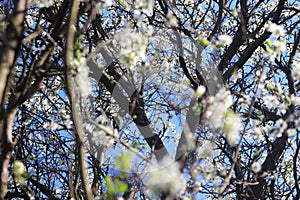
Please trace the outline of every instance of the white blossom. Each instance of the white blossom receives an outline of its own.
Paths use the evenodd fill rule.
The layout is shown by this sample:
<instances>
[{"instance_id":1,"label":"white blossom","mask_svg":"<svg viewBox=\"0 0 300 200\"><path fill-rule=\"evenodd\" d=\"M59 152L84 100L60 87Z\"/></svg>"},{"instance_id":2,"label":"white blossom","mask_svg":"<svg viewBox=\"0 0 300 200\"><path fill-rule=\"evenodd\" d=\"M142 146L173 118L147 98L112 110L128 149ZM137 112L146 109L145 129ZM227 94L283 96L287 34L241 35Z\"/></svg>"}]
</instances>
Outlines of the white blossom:
<instances>
[{"instance_id":1,"label":"white blossom","mask_svg":"<svg viewBox=\"0 0 300 200\"><path fill-rule=\"evenodd\" d=\"M169 21L169 24L172 26L176 26L178 24L178 20L176 18L173 14L169 13L167 17Z\"/></svg>"},{"instance_id":2,"label":"white blossom","mask_svg":"<svg viewBox=\"0 0 300 200\"><path fill-rule=\"evenodd\" d=\"M231 111L227 112L225 121L224 130L226 137L226 139L229 144L229 145L234 146L238 143L239 139L239 133L241 125L241 121L239 116L234 113L234 112L230 110Z\"/></svg>"},{"instance_id":3,"label":"white blossom","mask_svg":"<svg viewBox=\"0 0 300 200\"><path fill-rule=\"evenodd\" d=\"M278 53L283 51L286 50L286 44L282 41L277 40L273 42L274 48L275 46L275 51L278 52Z\"/></svg>"},{"instance_id":4,"label":"white blossom","mask_svg":"<svg viewBox=\"0 0 300 200\"><path fill-rule=\"evenodd\" d=\"M276 134L277 137L281 137L283 132L286 130L287 126L287 122L285 121L281 118L279 119L275 122L279 125L279 129L277 129Z\"/></svg>"},{"instance_id":5,"label":"white blossom","mask_svg":"<svg viewBox=\"0 0 300 200\"><path fill-rule=\"evenodd\" d=\"M47 111L52 108L51 107L50 101L49 103L47 99L43 99L45 100L42 100L42 102L43 108L42 106L43 110Z\"/></svg>"},{"instance_id":6,"label":"white blossom","mask_svg":"<svg viewBox=\"0 0 300 200\"><path fill-rule=\"evenodd\" d=\"M153 12L154 2L153 0L148 0L145 2L146 4L143 10L143 11L146 15L151 16Z\"/></svg>"},{"instance_id":7,"label":"white blossom","mask_svg":"<svg viewBox=\"0 0 300 200\"><path fill-rule=\"evenodd\" d=\"M39 8L47 7L45 8L47 8L51 6L55 3L53 0L34 0L33 3L35 5Z\"/></svg>"},{"instance_id":8,"label":"white blossom","mask_svg":"<svg viewBox=\"0 0 300 200\"><path fill-rule=\"evenodd\" d=\"M294 74L294 79L296 80L300 79L300 62L296 62L294 65L294 71L293 76Z\"/></svg>"},{"instance_id":9,"label":"white blossom","mask_svg":"<svg viewBox=\"0 0 300 200\"><path fill-rule=\"evenodd\" d=\"M255 126L255 127L252 128L253 131L255 135L261 135L262 133L262 131L260 127Z\"/></svg>"},{"instance_id":10,"label":"white blossom","mask_svg":"<svg viewBox=\"0 0 300 200\"><path fill-rule=\"evenodd\" d=\"M224 125L225 114L229 108L233 103L232 97L229 91L224 88L220 90L215 97L210 97L208 101L212 104L210 105L209 105L207 110L206 113L206 117L207 117L209 121L209 125L211 128L218 129L218 128L222 129Z\"/></svg>"},{"instance_id":11,"label":"white blossom","mask_svg":"<svg viewBox=\"0 0 300 200\"><path fill-rule=\"evenodd\" d=\"M102 130L100 130L94 129L87 125L87 130L92 133L92 141L97 145L101 145L107 147L111 147L113 144L115 140L115 138L118 134L117 130L115 128L115 130L108 126L105 126L101 125Z\"/></svg>"},{"instance_id":12,"label":"white blossom","mask_svg":"<svg viewBox=\"0 0 300 200\"><path fill-rule=\"evenodd\" d=\"M291 97L291 99L292 103L296 105L300 105L300 97L297 96L293 94ZM299 75L300 73L300 67L299 69Z\"/></svg>"},{"instance_id":13,"label":"white blossom","mask_svg":"<svg viewBox=\"0 0 300 200\"><path fill-rule=\"evenodd\" d=\"M273 36L278 37L283 36L285 33L284 29L280 26L274 23L270 23L267 29L267 30L273 34Z\"/></svg>"},{"instance_id":14,"label":"white blossom","mask_svg":"<svg viewBox=\"0 0 300 200\"><path fill-rule=\"evenodd\" d=\"M206 140L200 148L199 151L201 155L201 157L205 158L210 157L214 156L213 155L213 143L209 142L211 141Z\"/></svg>"},{"instance_id":15,"label":"white blossom","mask_svg":"<svg viewBox=\"0 0 300 200\"><path fill-rule=\"evenodd\" d=\"M190 169L191 175L192 178L195 179L199 176L200 172L200 168L198 163L193 163L193 164Z\"/></svg>"},{"instance_id":16,"label":"white blossom","mask_svg":"<svg viewBox=\"0 0 300 200\"><path fill-rule=\"evenodd\" d=\"M266 102L264 103L268 105L270 104L273 108L277 108L281 103L280 102L277 98L277 96L273 95L266 95L262 97L263 101L264 102Z\"/></svg>"},{"instance_id":17,"label":"white blossom","mask_svg":"<svg viewBox=\"0 0 300 200\"><path fill-rule=\"evenodd\" d=\"M84 58L81 58L78 62L76 58L73 62L73 64L76 68L77 66L78 73L77 73L75 78L77 85L79 89L79 91L82 97L86 97L90 94L92 90L91 85L89 79L89 71L86 65L86 62Z\"/></svg>"},{"instance_id":18,"label":"white blossom","mask_svg":"<svg viewBox=\"0 0 300 200\"><path fill-rule=\"evenodd\" d=\"M107 6L111 6L113 4L112 0L105 0L106 7Z\"/></svg>"},{"instance_id":19,"label":"white blossom","mask_svg":"<svg viewBox=\"0 0 300 200\"><path fill-rule=\"evenodd\" d=\"M251 170L256 173L259 173L257 172L261 171L261 166L258 162L254 162L251 166Z\"/></svg>"},{"instance_id":20,"label":"white blossom","mask_svg":"<svg viewBox=\"0 0 300 200\"><path fill-rule=\"evenodd\" d=\"M20 175L24 174L25 170L25 168L24 164L20 161L15 161L14 164L13 168L13 172L16 176L20 176Z\"/></svg>"},{"instance_id":21,"label":"white blossom","mask_svg":"<svg viewBox=\"0 0 300 200\"><path fill-rule=\"evenodd\" d=\"M146 49L149 41L147 36L133 31L129 28L128 27L120 33L116 34L115 37L115 42L120 44L119 50L118 52L114 52L116 55L125 66L129 66L133 71L133 67L137 64L138 61L145 61L146 57Z\"/></svg>"},{"instance_id":22,"label":"white blossom","mask_svg":"<svg viewBox=\"0 0 300 200\"><path fill-rule=\"evenodd\" d=\"M290 137L294 136L295 134L296 136L296 129L288 129L287 131L287 135Z\"/></svg>"},{"instance_id":23,"label":"white blossom","mask_svg":"<svg viewBox=\"0 0 300 200\"><path fill-rule=\"evenodd\" d=\"M195 95L200 98L202 97L206 90L206 88L204 86L200 85L199 87L198 85L197 91L196 89Z\"/></svg>"},{"instance_id":24,"label":"white blossom","mask_svg":"<svg viewBox=\"0 0 300 200\"><path fill-rule=\"evenodd\" d=\"M223 35L219 35L219 37L218 38L221 43L222 44L226 46L230 45L232 42L232 37L228 35L224 34Z\"/></svg>"},{"instance_id":25,"label":"white blossom","mask_svg":"<svg viewBox=\"0 0 300 200\"><path fill-rule=\"evenodd\" d=\"M59 127L59 124L55 122L51 121L50 123L48 122L44 123L43 128L54 131Z\"/></svg>"},{"instance_id":26,"label":"white blossom","mask_svg":"<svg viewBox=\"0 0 300 200\"><path fill-rule=\"evenodd\" d=\"M158 193L162 191L166 191L170 192L171 195L176 195L181 192L184 188L185 186L185 182L180 171L180 167L179 164L172 159L168 157L165 157L162 161L157 164L152 164L147 170L151 171L147 180L146 179L146 184L154 193Z\"/></svg>"},{"instance_id":27,"label":"white blossom","mask_svg":"<svg viewBox=\"0 0 300 200\"><path fill-rule=\"evenodd\" d=\"M57 194L62 194L62 190L60 189L56 189L55 192Z\"/></svg>"},{"instance_id":28,"label":"white blossom","mask_svg":"<svg viewBox=\"0 0 300 200\"><path fill-rule=\"evenodd\" d=\"M34 23L33 18L32 16L26 15L25 18L26 22L27 22L29 27L33 26Z\"/></svg>"}]
</instances>

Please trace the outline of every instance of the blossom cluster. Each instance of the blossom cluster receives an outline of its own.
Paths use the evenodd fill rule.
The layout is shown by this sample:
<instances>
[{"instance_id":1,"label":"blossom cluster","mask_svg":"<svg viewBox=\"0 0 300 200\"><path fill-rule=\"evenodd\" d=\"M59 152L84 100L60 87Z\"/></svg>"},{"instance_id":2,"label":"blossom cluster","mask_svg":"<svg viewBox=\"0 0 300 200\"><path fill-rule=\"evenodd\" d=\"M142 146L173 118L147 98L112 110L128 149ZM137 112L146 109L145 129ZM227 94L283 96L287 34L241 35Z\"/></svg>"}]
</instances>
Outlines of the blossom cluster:
<instances>
[{"instance_id":1,"label":"blossom cluster","mask_svg":"<svg viewBox=\"0 0 300 200\"><path fill-rule=\"evenodd\" d=\"M158 163L152 164L148 167L147 171L149 171L149 175L146 180L146 184L154 193L158 194L163 191L168 192L173 196L174 196L181 193L179 192L183 192L185 184L184 178L182 177L179 164L172 159L168 157L167 157L162 160L162 161ZM167 179L166 177L167 174Z\"/></svg>"},{"instance_id":2,"label":"blossom cluster","mask_svg":"<svg viewBox=\"0 0 300 200\"><path fill-rule=\"evenodd\" d=\"M239 133L241 126L241 124L240 117L231 110L230 111L230 106L232 106L233 102L233 98L230 93L229 91L224 88L223 89L222 87L216 95L217 96L212 96L208 98L207 102L204 103L208 105L205 111L205 115L206 119L208 122L209 127L216 131L219 130L224 130L225 135L228 143L233 146L237 144L239 139Z\"/></svg>"}]
</instances>

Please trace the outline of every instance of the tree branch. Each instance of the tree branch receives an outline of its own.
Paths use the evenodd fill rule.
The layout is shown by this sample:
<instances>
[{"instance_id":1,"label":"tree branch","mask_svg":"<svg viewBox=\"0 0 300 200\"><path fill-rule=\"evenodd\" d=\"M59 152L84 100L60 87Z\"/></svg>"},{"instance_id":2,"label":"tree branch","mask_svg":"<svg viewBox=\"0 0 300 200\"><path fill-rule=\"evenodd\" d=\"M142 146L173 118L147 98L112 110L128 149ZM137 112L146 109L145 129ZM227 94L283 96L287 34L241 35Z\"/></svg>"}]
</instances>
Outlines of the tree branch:
<instances>
[{"instance_id":1,"label":"tree branch","mask_svg":"<svg viewBox=\"0 0 300 200\"><path fill-rule=\"evenodd\" d=\"M17 53L20 46L23 34L23 21L24 21L27 4L27 0L22 0L18 1L14 0L14 7L13 16L11 22L10 22L6 31L6 37L3 45L0 51L0 136L2 145L2 149L0 159L0 199L3 199L6 191L8 180L8 167L12 151L13 151L14 145L12 134L12 130L13 120L17 110L13 109L6 113L5 113L4 109L6 92L8 91L8 85L9 77L13 68L16 58Z\"/></svg>"},{"instance_id":2,"label":"tree branch","mask_svg":"<svg viewBox=\"0 0 300 200\"><path fill-rule=\"evenodd\" d=\"M67 85L67 89L71 104L72 108L72 116L74 123L78 148L79 156L79 162L82 181L83 188L86 200L92 200L93 196L91 190L89 186L87 168L86 170L85 154L85 150L83 144L83 135L84 129L83 131L82 116L79 107L78 108L79 103L76 94L75 88L73 87L75 83L73 71L72 67L71 62L74 58L74 52L73 54L74 47L75 35L75 31L73 28L77 20L77 16L79 8L80 0L74 0L71 4L67 36L66 51L65 60L67 69L66 71Z\"/></svg>"}]
</instances>

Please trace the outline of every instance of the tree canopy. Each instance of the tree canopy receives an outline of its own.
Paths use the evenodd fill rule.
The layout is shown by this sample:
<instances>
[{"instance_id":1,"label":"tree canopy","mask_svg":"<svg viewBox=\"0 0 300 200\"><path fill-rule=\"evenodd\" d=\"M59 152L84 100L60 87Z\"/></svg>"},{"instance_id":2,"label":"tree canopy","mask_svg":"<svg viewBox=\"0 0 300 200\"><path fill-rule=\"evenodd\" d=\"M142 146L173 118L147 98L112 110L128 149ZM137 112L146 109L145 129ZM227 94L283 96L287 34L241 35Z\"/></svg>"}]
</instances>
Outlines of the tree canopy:
<instances>
[{"instance_id":1,"label":"tree canopy","mask_svg":"<svg viewBox=\"0 0 300 200\"><path fill-rule=\"evenodd\" d=\"M5 0L0 3L0 199L249 199L300 199L300 154L300 108L300 2L296 0L173 0L151 0L143 1L103 0Z\"/></svg>"}]
</instances>

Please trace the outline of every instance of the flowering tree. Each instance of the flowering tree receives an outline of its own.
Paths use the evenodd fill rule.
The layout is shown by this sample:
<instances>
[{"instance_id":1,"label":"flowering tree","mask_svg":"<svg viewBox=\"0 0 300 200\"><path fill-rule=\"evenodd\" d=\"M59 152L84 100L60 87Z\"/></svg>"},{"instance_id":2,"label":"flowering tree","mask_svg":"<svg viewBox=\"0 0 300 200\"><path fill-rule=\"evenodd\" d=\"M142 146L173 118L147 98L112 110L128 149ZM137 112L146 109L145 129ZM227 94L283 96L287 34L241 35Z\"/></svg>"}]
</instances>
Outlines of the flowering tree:
<instances>
[{"instance_id":1,"label":"flowering tree","mask_svg":"<svg viewBox=\"0 0 300 200\"><path fill-rule=\"evenodd\" d=\"M117 198L132 199L228 199L300 199L299 178L299 141L300 35L300 3L296 0L255 0L225 1L221 0L187 1L137 1L21 0L17 1L5 0L0 3L0 132L1 142L0 165L0 198L47 199L113 199Z\"/></svg>"}]
</instances>

